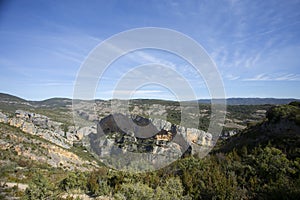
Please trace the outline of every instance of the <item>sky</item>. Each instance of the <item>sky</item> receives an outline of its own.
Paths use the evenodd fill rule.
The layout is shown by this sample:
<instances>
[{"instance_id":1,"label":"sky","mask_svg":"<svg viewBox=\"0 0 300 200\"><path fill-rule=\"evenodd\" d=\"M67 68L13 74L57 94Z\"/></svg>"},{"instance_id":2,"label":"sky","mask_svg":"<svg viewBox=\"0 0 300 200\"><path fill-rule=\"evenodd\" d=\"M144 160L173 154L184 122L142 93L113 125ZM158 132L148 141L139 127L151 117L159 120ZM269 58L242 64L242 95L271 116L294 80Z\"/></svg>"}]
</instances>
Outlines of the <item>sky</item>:
<instances>
[{"instance_id":1,"label":"sky","mask_svg":"<svg viewBox=\"0 0 300 200\"><path fill-rule=\"evenodd\" d=\"M156 27L174 30L186 35L201 45L216 66L223 82L226 98L235 97L251 97L300 98L299 88L300 84L300 1L294 0L275 0L255 1L251 0L181 1L136 0L116 1L85 1L81 0L39 1L1 0L0 5L0 92L12 94L30 100L39 100L55 97L73 97L76 79L84 62L96 47L114 35L131 29L147 27ZM190 63L174 54L156 49L142 49L122 56L118 59L113 61L99 80L97 88L94 92L94 98L107 99L113 98L116 93L118 98L137 98L178 99L177 91L185 91L179 81L174 83L171 88L154 81L145 85L140 85L134 89L125 83L117 89L117 84L125 77L129 79L141 78L150 79L156 77L167 78L166 74L179 75L181 80L187 81L192 89L196 98L211 98L211 93L206 84L206 78L198 74ZM149 65L138 73L139 77L133 76L133 72L138 66L147 65L152 63L165 67L160 73ZM189 99L191 96L184 96L183 99Z\"/></svg>"}]
</instances>

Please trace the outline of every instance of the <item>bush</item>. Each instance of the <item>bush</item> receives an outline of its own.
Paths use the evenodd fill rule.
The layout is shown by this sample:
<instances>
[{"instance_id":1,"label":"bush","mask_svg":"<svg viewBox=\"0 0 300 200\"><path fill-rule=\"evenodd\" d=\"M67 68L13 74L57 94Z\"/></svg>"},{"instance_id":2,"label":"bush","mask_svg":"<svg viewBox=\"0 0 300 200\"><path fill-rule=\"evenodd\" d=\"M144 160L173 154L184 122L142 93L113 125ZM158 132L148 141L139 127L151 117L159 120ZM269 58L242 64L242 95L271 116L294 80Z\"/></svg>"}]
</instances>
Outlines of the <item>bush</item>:
<instances>
[{"instance_id":1,"label":"bush","mask_svg":"<svg viewBox=\"0 0 300 200\"><path fill-rule=\"evenodd\" d=\"M270 122L275 123L282 119L286 119L297 122L298 117L300 114L300 107L293 104L289 104L291 105L285 105L277 106L272 108L267 111L266 116Z\"/></svg>"},{"instance_id":2,"label":"bush","mask_svg":"<svg viewBox=\"0 0 300 200\"><path fill-rule=\"evenodd\" d=\"M35 175L31 183L29 185L29 189L28 187L25 191L25 199L27 200L46 199L50 198L53 194L52 189L48 181L43 175L38 173L39 174Z\"/></svg>"},{"instance_id":3,"label":"bush","mask_svg":"<svg viewBox=\"0 0 300 200\"><path fill-rule=\"evenodd\" d=\"M104 168L102 168L97 171L93 171L89 176L87 180L87 188L90 193L94 195L108 195L112 192L112 188L108 185L107 174L107 170Z\"/></svg>"},{"instance_id":4,"label":"bush","mask_svg":"<svg viewBox=\"0 0 300 200\"><path fill-rule=\"evenodd\" d=\"M181 199L186 199L184 200L192 199L188 196L183 196L184 189L180 178L178 177L172 177L167 180L162 185L157 187L155 191L154 199L157 200L166 200Z\"/></svg>"},{"instance_id":5,"label":"bush","mask_svg":"<svg viewBox=\"0 0 300 200\"><path fill-rule=\"evenodd\" d=\"M124 199L125 196L125 199L136 200L145 200L145 199L149 200L154 199L154 193L153 189L146 185L138 182L138 183L131 184L133 183L128 183L122 184L119 192L114 195L115 198L118 199Z\"/></svg>"},{"instance_id":6,"label":"bush","mask_svg":"<svg viewBox=\"0 0 300 200\"><path fill-rule=\"evenodd\" d=\"M84 191L86 190L86 185L87 181L83 173L77 172L70 172L68 176L61 181L59 185L59 188L65 191L68 191L74 189L80 189Z\"/></svg>"}]
</instances>

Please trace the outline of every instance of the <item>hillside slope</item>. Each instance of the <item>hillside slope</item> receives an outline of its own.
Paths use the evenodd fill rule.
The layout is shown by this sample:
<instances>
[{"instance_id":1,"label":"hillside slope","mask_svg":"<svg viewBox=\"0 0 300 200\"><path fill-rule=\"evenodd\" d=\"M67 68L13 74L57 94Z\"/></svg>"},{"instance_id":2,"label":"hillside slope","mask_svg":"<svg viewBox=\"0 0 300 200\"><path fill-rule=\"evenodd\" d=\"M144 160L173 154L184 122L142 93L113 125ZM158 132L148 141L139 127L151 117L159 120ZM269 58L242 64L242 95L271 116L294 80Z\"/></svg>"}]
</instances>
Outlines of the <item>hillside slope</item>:
<instances>
[{"instance_id":1,"label":"hillside slope","mask_svg":"<svg viewBox=\"0 0 300 200\"><path fill-rule=\"evenodd\" d=\"M235 149L239 152L245 145L248 149L252 149L259 146L263 147L269 145L278 148L287 154L288 157L295 158L300 157L300 102L291 102L290 104L286 105L275 106L268 110L265 120L261 122L251 126L244 130L240 133L230 138L222 143L217 151L229 152Z\"/></svg>"}]
</instances>

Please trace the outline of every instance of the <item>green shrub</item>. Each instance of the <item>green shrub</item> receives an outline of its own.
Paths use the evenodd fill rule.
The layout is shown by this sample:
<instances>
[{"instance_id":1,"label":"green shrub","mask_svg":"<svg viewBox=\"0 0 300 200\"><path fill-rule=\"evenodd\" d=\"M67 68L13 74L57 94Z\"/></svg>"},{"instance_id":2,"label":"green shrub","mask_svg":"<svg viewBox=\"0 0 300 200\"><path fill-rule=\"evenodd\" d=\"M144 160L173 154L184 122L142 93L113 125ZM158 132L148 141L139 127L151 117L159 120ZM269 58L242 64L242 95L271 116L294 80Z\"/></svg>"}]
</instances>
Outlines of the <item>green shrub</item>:
<instances>
[{"instance_id":1,"label":"green shrub","mask_svg":"<svg viewBox=\"0 0 300 200\"><path fill-rule=\"evenodd\" d=\"M32 181L29 185L29 186L25 191L25 197L23 197L27 200L47 199L49 199L53 194L52 189L53 189L48 181L43 175L38 173L38 174L35 175Z\"/></svg>"},{"instance_id":2,"label":"green shrub","mask_svg":"<svg viewBox=\"0 0 300 200\"><path fill-rule=\"evenodd\" d=\"M77 172L70 172L68 176L61 181L59 185L59 188L65 191L68 191L74 189L80 189L84 191L87 189L85 187L87 182L86 178L83 173Z\"/></svg>"},{"instance_id":3,"label":"green shrub","mask_svg":"<svg viewBox=\"0 0 300 200\"><path fill-rule=\"evenodd\" d=\"M117 199L124 199L125 196L125 199L136 200L145 200L145 199L149 200L154 199L154 193L153 189L146 185L147 184L137 183L126 183L121 185L120 191L116 193L114 197Z\"/></svg>"},{"instance_id":4,"label":"green shrub","mask_svg":"<svg viewBox=\"0 0 300 200\"><path fill-rule=\"evenodd\" d=\"M107 176L107 169L103 168L101 168L96 171L91 172L87 180L87 188L90 193L94 195L108 195L112 192L112 188L109 186Z\"/></svg>"}]
</instances>

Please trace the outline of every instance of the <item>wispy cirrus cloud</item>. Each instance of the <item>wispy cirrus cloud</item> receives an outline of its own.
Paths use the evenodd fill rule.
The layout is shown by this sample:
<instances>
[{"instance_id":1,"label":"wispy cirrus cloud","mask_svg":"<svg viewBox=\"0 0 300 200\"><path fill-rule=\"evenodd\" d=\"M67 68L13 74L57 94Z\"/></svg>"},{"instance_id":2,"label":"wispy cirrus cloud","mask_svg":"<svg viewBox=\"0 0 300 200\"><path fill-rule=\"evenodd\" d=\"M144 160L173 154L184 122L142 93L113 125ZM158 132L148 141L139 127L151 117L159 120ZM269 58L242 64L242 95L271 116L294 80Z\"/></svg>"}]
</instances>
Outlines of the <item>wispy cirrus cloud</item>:
<instances>
[{"instance_id":1,"label":"wispy cirrus cloud","mask_svg":"<svg viewBox=\"0 0 300 200\"><path fill-rule=\"evenodd\" d=\"M131 59L142 64L149 63L154 63L162 65L167 66L174 69L176 68L177 64L169 60L160 58L149 53L143 52L144 51L139 51L130 55L129 55Z\"/></svg>"},{"instance_id":2,"label":"wispy cirrus cloud","mask_svg":"<svg viewBox=\"0 0 300 200\"><path fill-rule=\"evenodd\" d=\"M300 74L286 73L282 73L268 74L262 73L250 78L246 78L242 80L244 81L300 81Z\"/></svg>"},{"instance_id":3,"label":"wispy cirrus cloud","mask_svg":"<svg viewBox=\"0 0 300 200\"><path fill-rule=\"evenodd\" d=\"M155 89L143 89L133 90L120 89L116 90L112 90L100 91L97 93L101 94L102 97L105 97L109 99L115 98L120 99L127 99L128 97L133 98L149 97L153 97L154 96L158 98L161 97L168 97L168 93L164 91Z\"/></svg>"},{"instance_id":4,"label":"wispy cirrus cloud","mask_svg":"<svg viewBox=\"0 0 300 200\"><path fill-rule=\"evenodd\" d=\"M237 76L232 74L229 74L224 77L227 79L233 81L233 80L237 80L241 77L239 76Z\"/></svg>"},{"instance_id":5,"label":"wispy cirrus cloud","mask_svg":"<svg viewBox=\"0 0 300 200\"><path fill-rule=\"evenodd\" d=\"M138 95L151 94L163 93L163 91L159 90L138 90L134 91L130 90L115 90L113 91L108 91L105 93L113 93L117 95L130 95L134 94Z\"/></svg>"}]
</instances>

